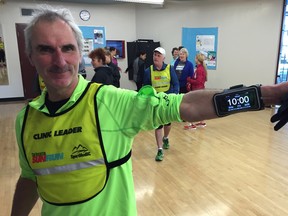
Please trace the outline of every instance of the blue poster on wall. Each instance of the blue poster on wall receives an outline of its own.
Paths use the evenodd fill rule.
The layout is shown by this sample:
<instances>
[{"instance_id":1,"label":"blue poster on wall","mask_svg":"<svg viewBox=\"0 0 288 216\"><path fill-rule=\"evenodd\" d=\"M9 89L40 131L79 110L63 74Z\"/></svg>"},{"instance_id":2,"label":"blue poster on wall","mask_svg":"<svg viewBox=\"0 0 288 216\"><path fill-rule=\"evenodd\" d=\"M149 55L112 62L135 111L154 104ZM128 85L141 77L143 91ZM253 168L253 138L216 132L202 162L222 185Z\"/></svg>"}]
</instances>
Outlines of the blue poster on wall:
<instances>
[{"instance_id":1,"label":"blue poster on wall","mask_svg":"<svg viewBox=\"0 0 288 216\"><path fill-rule=\"evenodd\" d=\"M196 54L200 52L204 54L206 56L206 60L207 68L211 70L216 70L217 64L217 55L218 33L218 28L182 28L182 45L186 48L188 49L189 55L188 59L194 63Z\"/></svg>"},{"instance_id":2,"label":"blue poster on wall","mask_svg":"<svg viewBox=\"0 0 288 216\"><path fill-rule=\"evenodd\" d=\"M91 60L89 59L88 54L94 49L107 46L106 45L105 27L95 27L83 26L79 26L79 27L82 32L84 39L84 44L82 52L85 62L86 65L90 65Z\"/></svg>"}]
</instances>

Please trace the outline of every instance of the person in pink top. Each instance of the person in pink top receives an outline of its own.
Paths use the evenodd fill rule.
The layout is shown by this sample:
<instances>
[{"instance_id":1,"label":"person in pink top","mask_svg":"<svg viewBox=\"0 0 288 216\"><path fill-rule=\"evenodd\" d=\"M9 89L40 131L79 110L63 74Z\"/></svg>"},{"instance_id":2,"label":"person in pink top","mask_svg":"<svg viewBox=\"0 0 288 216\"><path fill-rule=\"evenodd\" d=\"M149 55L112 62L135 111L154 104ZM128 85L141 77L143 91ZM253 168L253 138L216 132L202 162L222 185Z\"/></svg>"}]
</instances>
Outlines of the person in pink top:
<instances>
[{"instance_id":1,"label":"person in pink top","mask_svg":"<svg viewBox=\"0 0 288 216\"><path fill-rule=\"evenodd\" d=\"M205 55L201 53L198 53L195 57L196 69L192 77L188 77L187 80L191 85L190 84L190 89L187 89L187 91L192 91L201 89L205 89L205 83L207 80L207 68L205 62ZM198 127L205 127L206 125L207 124L203 121L201 121L195 124L191 123L188 123L190 124L184 126L184 129L195 129Z\"/></svg>"}]
</instances>

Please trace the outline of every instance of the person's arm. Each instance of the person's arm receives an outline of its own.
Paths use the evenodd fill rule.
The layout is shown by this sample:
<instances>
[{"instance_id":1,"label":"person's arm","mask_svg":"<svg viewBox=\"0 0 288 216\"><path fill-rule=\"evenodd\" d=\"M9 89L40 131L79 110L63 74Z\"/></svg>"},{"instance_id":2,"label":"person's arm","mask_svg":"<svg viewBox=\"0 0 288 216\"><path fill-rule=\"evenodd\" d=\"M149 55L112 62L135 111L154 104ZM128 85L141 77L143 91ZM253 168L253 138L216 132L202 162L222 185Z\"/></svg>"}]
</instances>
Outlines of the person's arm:
<instances>
[{"instance_id":1,"label":"person's arm","mask_svg":"<svg viewBox=\"0 0 288 216\"><path fill-rule=\"evenodd\" d=\"M133 69L133 65L134 61L132 62L131 62L129 66L126 68L125 73L126 73L132 69Z\"/></svg>"},{"instance_id":2,"label":"person's arm","mask_svg":"<svg viewBox=\"0 0 288 216\"><path fill-rule=\"evenodd\" d=\"M192 91L184 95L182 101L180 105L180 115L183 120L192 122L195 121L199 121L205 119L212 119L217 117L214 107L213 100L213 96L217 93L222 91L206 90L199 90L197 91ZM283 83L274 85L261 86L262 99L265 105L264 106L281 104L285 96L288 95L288 81Z\"/></svg>"},{"instance_id":3,"label":"person's arm","mask_svg":"<svg viewBox=\"0 0 288 216\"><path fill-rule=\"evenodd\" d=\"M214 91L216 90L211 91L207 90L200 90L196 91L192 91L185 94L180 105L180 113L181 119L186 121L189 122L202 121L200 120L206 119L204 120L215 118L217 117L214 107L213 102L213 95L221 91Z\"/></svg>"},{"instance_id":4,"label":"person's arm","mask_svg":"<svg viewBox=\"0 0 288 216\"><path fill-rule=\"evenodd\" d=\"M190 63L190 73L191 73L193 74L189 76L192 77L193 77L194 73L194 67L193 63L189 61Z\"/></svg>"},{"instance_id":5,"label":"person's arm","mask_svg":"<svg viewBox=\"0 0 288 216\"><path fill-rule=\"evenodd\" d=\"M149 67L144 71L143 82L143 86L146 85L151 85L152 84L151 80L151 76L150 67Z\"/></svg>"},{"instance_id":6,"label":"person's arm","mask_svg":"<svg viewBox=\"0 0 288 216\"><path fill-rule=\"evenodd\" d=\"M12 210L11 212L11 216L16 216L29 215L30 212L37 201L39 197L37 191L37 187L35 182L29 179L27 179L20 177L18 180L13 200Z\"/></svg>"},{"instance_id":7,"label":"person's arm","mask_svg":"<svg viewBox=\"0 0 288 216\"><path fill-rule=\"evenodd\" d=\"M284 97L288 95L288 82L284 82L279 84L273 85L261 86L261 92L263 101L265 105L276 105L281 104L282 100L283 102Z\"/></svg>"},{"instance_id":8,"label":"person's arm","mask_svg":"<svg viewBox=\"0 0 288 216\"><path fill-rule=\"evenodd\" d=\"M143 79L145 70L145 65L143 62L140 66L139 64L138 74L138 78L137 78L139 82L143 83Z\"/></svg>"},{"instance_id":9,"label":"person's arm","mask_svg":"<svg viewBox=\"0 0 288 216\"><path fill-rule=\"evenodd\" d=\"M171 65L170 69L170 73L172 86L173 89L172 92L178 94L180 89L179 81L175 71L174 70L174 69Z\"/></svg>"}]
</instances>

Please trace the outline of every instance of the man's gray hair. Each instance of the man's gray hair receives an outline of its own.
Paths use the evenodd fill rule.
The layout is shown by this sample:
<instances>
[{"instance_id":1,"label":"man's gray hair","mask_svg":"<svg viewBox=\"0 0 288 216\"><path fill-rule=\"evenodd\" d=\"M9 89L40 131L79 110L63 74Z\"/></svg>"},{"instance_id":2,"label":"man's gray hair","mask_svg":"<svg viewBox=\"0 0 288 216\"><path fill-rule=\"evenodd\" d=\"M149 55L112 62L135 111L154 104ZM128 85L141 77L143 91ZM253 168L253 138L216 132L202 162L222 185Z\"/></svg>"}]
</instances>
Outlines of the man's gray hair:
<instances>
[{"instance_id":1,"label":"man's gray hair","mask_svg":"<svg viewBox=\"0 0 288 216\"><path fill-rule=\"evenodd\" d=\"M65 21L71 28L75 36L80 53L82 53L84 39L81 31L77 24L75 22L70 10L69 10L65 8L54 8L48 5L39 5L34 11L32 19L25 29L24 31L25 43L25 50L28 56L31 54L32 50L32 35L33 29L38 22L41 21L53 22L59 19Z\"/></svg>"}]
</instances>

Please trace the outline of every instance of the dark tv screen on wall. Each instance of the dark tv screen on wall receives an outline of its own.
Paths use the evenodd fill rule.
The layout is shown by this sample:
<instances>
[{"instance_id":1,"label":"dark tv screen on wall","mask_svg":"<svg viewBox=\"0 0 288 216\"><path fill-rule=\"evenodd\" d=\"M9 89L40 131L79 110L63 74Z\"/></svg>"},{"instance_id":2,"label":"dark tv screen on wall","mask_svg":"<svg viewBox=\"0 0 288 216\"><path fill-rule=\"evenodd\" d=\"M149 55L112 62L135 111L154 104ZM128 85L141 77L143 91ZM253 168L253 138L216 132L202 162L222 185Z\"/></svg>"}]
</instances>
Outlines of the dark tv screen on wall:
<instances>
[{"instance_id":1,"label":"dark tv screen on wall","mask_svg":"<svg viewBox=\"0 0 288 216\"><path fill-rule=\"evenodd\" d=\"M117 51L116 54L115 58L125 58L125 41L123 40L106 40L106 46L109 50L110 47L115 47Z\"/></svg>"}]
</instances>

